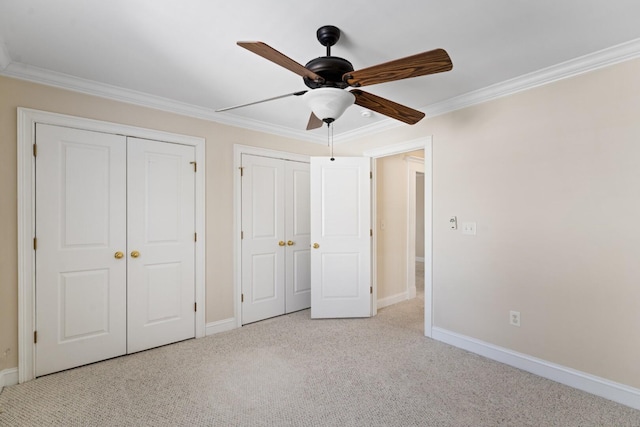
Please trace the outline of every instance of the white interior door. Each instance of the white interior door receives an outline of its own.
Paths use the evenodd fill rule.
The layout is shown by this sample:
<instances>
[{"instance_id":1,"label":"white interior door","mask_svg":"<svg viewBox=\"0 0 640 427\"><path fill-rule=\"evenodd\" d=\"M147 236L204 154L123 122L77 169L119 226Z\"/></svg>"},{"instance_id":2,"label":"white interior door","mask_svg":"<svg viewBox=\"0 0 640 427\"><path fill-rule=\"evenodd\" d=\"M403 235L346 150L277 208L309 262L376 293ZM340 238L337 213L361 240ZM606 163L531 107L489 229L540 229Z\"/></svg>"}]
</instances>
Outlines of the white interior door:
<instances>
[{"instance_id":1,"label":"white interior door","mask_svg":"<svg viewBox=\"0 0 640 427\"><path fill-rule=\"evenodd\" d=\"M284 164L283 160L242 154L242 161L242 254L242 323L245 324L283 314L285 310L285 250L286 246L284 224Z\"/></svg>"},{"instance_id":2,"label":"white interior door","mask_svg":"<svg viewBox=\"0 0 640 427\"><path fill-rule=\"evenodd\" d=\"M309 163L285 161L285 236L287 240L287 246L285 252L285 272L286 306L285 310L287 313L310 308L310 281L311 277L310 268L310 184Z\"/></svg>"},{"instance_id":3,"label":"white interior door","mask_svg":"<svg viewBox=\"0 0 640 427\"><path fill-rule=\"evenodd\" d=\"M127 247L128 277L128 353L134 352L194 337L195 333L195 198L194 147L133 138L128 138L127 148L128 154L127 172L128 178L128 243Z\"/></svg>"},{"instance_id":4,"label":"white interior door","mask_svg":"<svg viewBox=\"0 0 640 427\"><path fill-rule=\"evenodd\" d=\"M312 157L310 170L311 206L311 318L366 317L371 316L371 262L370 209L370 158L338 157L333 161L326 157Z\"/></svg>"},{"instance_id":5,"label":"white interior door","mask_svg":"<svg viewBox=\"0 0 640 427\"><path fill-rule=\"evenodd\" d=\"M36 232L37 238L36 263L36 328L38 335L36 350L36 375L38 376L121 355L126 353L126 226L126 150L125 137L68 128L37 124L38 155L36 159ZM118 253L124 254L121 258L114 257Z\"/></svg>"}]
</instances>

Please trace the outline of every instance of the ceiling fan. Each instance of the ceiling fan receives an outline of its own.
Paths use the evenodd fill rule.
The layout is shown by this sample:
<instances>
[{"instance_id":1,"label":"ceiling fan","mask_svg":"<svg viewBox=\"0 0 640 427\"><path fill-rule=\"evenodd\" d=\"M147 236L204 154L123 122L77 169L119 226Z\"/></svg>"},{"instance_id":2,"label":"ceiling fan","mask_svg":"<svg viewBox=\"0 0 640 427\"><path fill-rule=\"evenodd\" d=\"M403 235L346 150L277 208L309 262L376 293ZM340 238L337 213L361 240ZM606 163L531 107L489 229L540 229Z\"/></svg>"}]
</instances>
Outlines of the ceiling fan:
<instances>
[{"instance_id":1,"label":"ceiling fan","mask_svg":"<svg viewBox=\"0 0 640 427\"><path fill-rule=\"evenodd\" d=\"M424 113L367 92L361 91L359 87L449 71L453 68L450 57L444 49L437 49L354 71L352 64L345 59L331 55L331 46L335 45L340 37L340 30L334 26L323 26L317 30L317 39L326 49L326 56L315 58L303 66L290 58L262 42L237 42L238 45L301 76L306 86L311 89L291 93L259 101L216 110L220 112L292 96L304 96L312 111L306 130L318 128L325 123L329 124L336 120L350 105L354 104L409 124L415 124L424 117ZM348 92L347 87L355 88Z\"/></svg>"}]
</instances>

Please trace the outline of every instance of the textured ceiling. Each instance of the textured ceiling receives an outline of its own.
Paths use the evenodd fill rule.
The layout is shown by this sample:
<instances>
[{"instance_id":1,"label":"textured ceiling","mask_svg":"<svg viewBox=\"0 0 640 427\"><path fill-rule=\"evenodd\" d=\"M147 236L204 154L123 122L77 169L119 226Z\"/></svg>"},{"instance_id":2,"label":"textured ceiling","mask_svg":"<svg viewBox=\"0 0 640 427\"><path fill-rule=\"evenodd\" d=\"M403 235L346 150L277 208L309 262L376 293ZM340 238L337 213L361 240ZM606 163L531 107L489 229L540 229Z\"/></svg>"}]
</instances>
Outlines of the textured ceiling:
<instances>
[{"instance_id":1,"label":"textured ceiling","mask_svg":"<svg viewBox=\"0 0 640 427\"><path fill-rule=\"evenodd\" d=\"M455 64L451 72L370 86L365 90L427 113L431 106L598 51L640 38L640 3L636 0L554 0L520 1L509 0L403 1L359 0L312 3L289 0L238 0L231 2L195 0L82 0L0 0L0 73L97 93L117 94L120 99L143 100L147 98L175 110L231 124L309 139L322 139L327 130L304 131L310 113L301 97L290 97L223 113L213 113L216 109L260 100L305 89L301 77L237 46L236 41L262 41L302 64L326 53L316 38L316 29L323 25L336 25L343 35L331 53L349 60L358 69L432 49L445 48ZM361 108L353 105L334 125L335 136L396 125L395 121L375 113L370 118L361 117Z\"/></svg>"}]
</instances>

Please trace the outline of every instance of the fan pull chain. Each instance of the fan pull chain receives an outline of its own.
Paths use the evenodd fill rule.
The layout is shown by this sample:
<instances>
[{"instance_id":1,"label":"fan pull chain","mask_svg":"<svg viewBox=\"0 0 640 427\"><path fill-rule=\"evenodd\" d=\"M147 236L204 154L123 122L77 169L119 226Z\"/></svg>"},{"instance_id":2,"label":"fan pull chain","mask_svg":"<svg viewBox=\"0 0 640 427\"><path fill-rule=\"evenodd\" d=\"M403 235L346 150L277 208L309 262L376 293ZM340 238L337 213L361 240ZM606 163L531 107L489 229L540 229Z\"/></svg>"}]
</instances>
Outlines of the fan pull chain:
<instances>
[{"instance_id":1,"label":"fan pull chain","mask_svg":"<svg viewBox=\"0 0 640 427\"><path fill-rule=\"evenodd\" d=\"M334 154L334 141L333 128L331 127L331 123L327 123L328 129L328 145L330 148L330 155L331 155L330 159L331 161L335 161Z\"/></svg>"}]
</instances>

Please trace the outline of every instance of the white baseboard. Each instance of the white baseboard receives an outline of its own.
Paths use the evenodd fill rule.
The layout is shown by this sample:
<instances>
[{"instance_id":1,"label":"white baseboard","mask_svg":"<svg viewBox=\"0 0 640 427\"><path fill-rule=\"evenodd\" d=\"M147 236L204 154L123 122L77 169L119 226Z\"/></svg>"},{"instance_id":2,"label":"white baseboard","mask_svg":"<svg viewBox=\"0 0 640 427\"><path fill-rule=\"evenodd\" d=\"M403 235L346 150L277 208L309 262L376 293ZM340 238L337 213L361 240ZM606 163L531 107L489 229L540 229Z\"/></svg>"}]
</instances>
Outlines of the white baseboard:
<instances>
[{"instance_id":1,"label":"white baseboard","mask_svg":"<svg viewBox=\"0 0 640 427\"><path fill-rule=\"evenodd\" d=\"M407 292L403 292L398 294L387 297L380 299L377 300L377 308L379 309L407 300L408 298Z\"/></svg>"},{"instance_id":2,"label":"white baseboard","mask_svg":"<svg viewBox=\"0 0 640 427\"><path fill-rule=\"evenodd\" d=\"M228 331L236 328L236 318L229 318L218 321L209 323L206 324L206 336L214 335L215 334Z\"/></svg>"},{"instance_id":3,"label":"white baseboard","mask_svg":"<svg viewBox=\"0 0 640 427\"><path fill-rule=\"evenodd\" d=\"M4 386L9 386L18 384L18 368L11 368L9 369L5 369L0 372L0 393Z\"/></svg>"},{"instance_id":4,"label":"white baseboard","mask_svg":"<svg viewBox=\"0 0 640 427\"><path fill-rule=\"evenodd\" d=\"M613 401L640 410L640 389L635 388L550 362L488 343L443 329L435 327L432 330L432 338L437 340L523 370L537 375L569 386Z\"/></svg>"}]
</instances>

